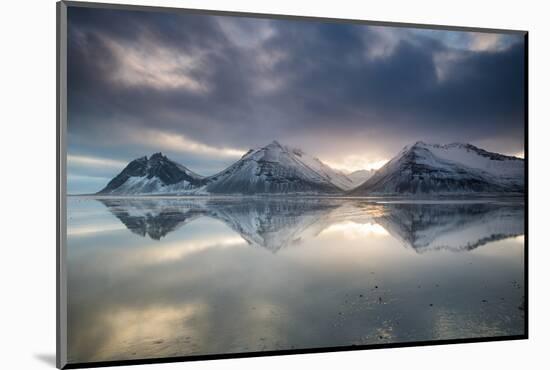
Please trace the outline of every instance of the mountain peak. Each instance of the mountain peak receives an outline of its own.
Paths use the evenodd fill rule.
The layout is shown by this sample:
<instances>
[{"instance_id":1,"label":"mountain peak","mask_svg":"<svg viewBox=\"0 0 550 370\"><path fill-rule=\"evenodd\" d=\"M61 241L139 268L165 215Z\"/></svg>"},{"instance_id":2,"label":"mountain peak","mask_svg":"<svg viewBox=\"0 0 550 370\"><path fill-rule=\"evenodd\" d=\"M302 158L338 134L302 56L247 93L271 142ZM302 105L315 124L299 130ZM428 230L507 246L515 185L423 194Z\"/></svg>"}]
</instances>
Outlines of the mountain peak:
<instances>
[{"instance_id":1,"label":"mountain peak","mask_svg":"<svg viewBox=\"0 0 550 370\"><path fill-rule=\"evenodd\" d=\"M418 150L427 150L432 147L434 147L434 145L433 144L429 144L423 141L417 141L412 144L407 145L402 149L401 153L413 153Z\"/></svg>"},{"instance_id":2,"label":"mountain peak","mask_svg":"<svg viewBox=\"0 0 550 370\"><path fill-rule=\"evenodd\" d=\"M143 156L138 158L137 158L130 162L147 162L148 160L147 156Z\"/></svg>"},{"instance_id":3,"label":"mountain peak","mask_svg":"<svg viewBox=\"0 0 550 370\"><path fill-rule=\"evenodd\" d=\"M418 141L417 141L412 145L413 147L420 146L426 146L430 145L425 142L420 140Z\"/></svg>"},{"instance_id":4,"label":"mountain peak","mask_svg":"<svg viewBox=\"0 0 550 370\"><path fill-rule=\"evenodd\" d=\"M163 152L157 152L153 154L152 154L150 158L150 160L163 158L167 158L161 153Z\"/></svg>"},{"instance_id":5,"label":"mountain peak","mask_svg":"<svg viewBox=\"0 0 550 370\"><path fill-rule=\"evenodd\" d=\"M469 143L458 142L454 142L446 145L444 146L451 147L465 147L463 148L474 147L475 149L475 146Z\"/></svg>"},{"instance_id":6,"label":"mountain peak","mask_svg":"<svg viewBox=\"0 0 550 370\"><path fill-rule=\"evenodd\" d=\"M283 148L283 146L276 140L274 140L265 147L267 148Z\"/></svg>"}]
</instances>

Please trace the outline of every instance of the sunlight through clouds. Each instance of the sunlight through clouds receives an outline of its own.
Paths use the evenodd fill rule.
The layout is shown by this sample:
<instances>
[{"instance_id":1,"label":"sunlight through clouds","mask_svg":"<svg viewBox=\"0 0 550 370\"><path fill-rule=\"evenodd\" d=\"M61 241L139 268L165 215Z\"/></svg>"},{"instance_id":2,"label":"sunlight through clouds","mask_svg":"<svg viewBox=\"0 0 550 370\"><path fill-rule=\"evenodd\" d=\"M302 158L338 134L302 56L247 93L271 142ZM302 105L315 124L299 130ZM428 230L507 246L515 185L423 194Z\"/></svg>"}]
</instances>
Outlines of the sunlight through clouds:
<instances>
[{"instance_id":1,"label":"sunlight through clouds","mask_svg":"<svg viewBox=\"0 0 550 370\"><path fill-rule=\"evenodd\" d=\"M196 53L189 54L156 45L148 40L142 40L139 47L135 47L118 42L114 40L106 39L106 43L118 61L118 67L112 78L117 81L130 86L146 86L158 89L181 89L196 93L206 93L209 89L204 83L193 77L194 72L198 70L201 64L201 55Z\"/></svg>"},{"instance_id":2,"label":"sunlight through clouds","mask_svg":"<svg viewBox=\"0 0 550 370\"><path fill-rule=\"evenodd\" d=\"M123 161L102 158L100 157L86 156L67 154L67 160L69 165L85 166L98 167L102 167L121 168L125 167L127 163Z\"/></svg>"},{"instance_id":3,"label":"sunlight through clouds","mask_svg":"<svg viewBox=\"0 0 550 370\"><path fill-rule=\"evenodd\" d=\"M471 41L470 46L471 50L478 51L490 51L501 50L507 46L503 42L503 38L501 34L487 33L471 33Z\"/></svg>"},{"instance_id":4,"label":"sunlight through clouds","mask_svg":"<svg viewBox=\"0 0 550 370\"><path fill-rule=\"evenodd\" d=\"M512 155L519 158L524 158L525 154L524 155L524 151L520 151L522 152L518 152L514 154Z\"/></svg>"},{"instance_id":5,"label":"sunlight through clouds","mask_svg":"<svg viewBox=\"0 0 550 370\"><path fill-rule=\"evenodd\" d=\"M240 158L247 150L233 148L212 146L193 140L183 135L170 133L154 130L149 130L145 132L135 133L130 133L130 138L134 143L150 147L151 148L162 148L165 150L170 150L176 152L190 153L199 155L203 155L215 157L219 157Z\"/></svg>"},{"instance_id":6,"label":"sunlight through clouds","mask_svg":"<svg viewBox=\"0 0 550 370\"><path fill-rule=\"evenodd\" d=\"M350 155L337 160L321 160L325 163L331 167L349 173L359 170L375 170L380 168L389 161L386 159L375 159L371 158L367 155Z\"/></svg>"}]
</instances>

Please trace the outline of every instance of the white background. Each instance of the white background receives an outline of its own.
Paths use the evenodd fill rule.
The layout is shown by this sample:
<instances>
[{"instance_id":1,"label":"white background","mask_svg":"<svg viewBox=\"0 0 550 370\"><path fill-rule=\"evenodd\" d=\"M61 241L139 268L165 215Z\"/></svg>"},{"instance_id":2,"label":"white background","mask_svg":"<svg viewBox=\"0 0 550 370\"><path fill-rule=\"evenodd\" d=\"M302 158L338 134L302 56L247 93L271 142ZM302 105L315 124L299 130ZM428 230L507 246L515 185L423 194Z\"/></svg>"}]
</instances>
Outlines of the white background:
<instances>
[{"instance_id":1,"label":"white background","mask_svg":"<svg viewBox=\"0 0 550 370\"><path fill-rule=\"evenodd\" d=\"M2 290L0 337L1 344L0 367L8 369L53 368L55 349L55 34L55 2L51 0L3 1L1 16L1 76L0 83L1 105L0 218L2 227L0 267ZM222 369L232 370L298 368L371 368L444 369L485 368L512 369L549 367L545 351L550 351L550 315L548 283L550 255L550 247L545 236L547 201L549 136L548 128L550 49L548 12L544 1L470 0L434 1L422 0L407 1L377 0L372 2L344 0L324 2L317 0L273 0L261 2L250 0L206 0L138 1L126 0L136 4L375 20L530 30L529 60L530 162L530 340L521 341L362 351L139 366L131 369Z\"/></svg>"}]
</instances>

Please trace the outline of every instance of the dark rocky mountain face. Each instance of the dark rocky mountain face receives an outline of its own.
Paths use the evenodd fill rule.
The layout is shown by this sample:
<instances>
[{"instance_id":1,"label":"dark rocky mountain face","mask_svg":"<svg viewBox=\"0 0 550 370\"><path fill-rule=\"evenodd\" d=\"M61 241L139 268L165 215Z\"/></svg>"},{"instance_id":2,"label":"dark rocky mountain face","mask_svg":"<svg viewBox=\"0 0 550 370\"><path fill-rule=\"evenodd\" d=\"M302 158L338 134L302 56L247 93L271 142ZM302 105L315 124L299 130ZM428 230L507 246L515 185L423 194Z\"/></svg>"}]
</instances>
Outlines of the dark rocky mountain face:
<instances>
[{"instance_id":1,"label":"dark rocky mountain face","mask_svg":"<svg viewBox=\"0 0 550 370\"><path fill-rule=\"evenodd\" d=\"M191 176L189 170L178 164L170 160L165 156L160 153L155 153L150 157L146 177L149 178L157 177L166 185L175 184L185 180L192 183L196 182L197 186L201 182L199 176Z\"/></svg>"},{"instance_id":2,"label":"dark rocky mountain face","mask_svg":"<svg viewBox=\"0 0 550 370\"><path fill-rule=\"evenodd\" d=\"M517 161L522 159L516 157L510 156L505 155L498 153L489 152L483 149L477 147L471 144L453 143L454 144L443 145L439 147L446 148L463 148L469 151L474 152L483 157L489 158L490 160L503 161L513 160Z\"/></svg>"},{"instance_id":3,"label":"dark rocky mountain face","mask_svg":"<svg viewBox=\"0 0 550 370\"><path fill-rule=\"evenodd\" d=\"M172 161L160 153L155 153L149 159L145 156L132 161L128 164L124 170L111 180L104 189L97 194L108 194L114 191L126 183L131 177L147 179L158 179L162 185L170 185L179 183L183 181L189 182L190 186L198 187L204 185L207 181L202 177L194 173L183 166Z\"/></svg>"},{"instance_id":4,"label":"dark rocky mountain face","mask_svg":"<svg viewBox=\"0 0 550 370\"><path fill-rule=\"evenodd\" d=\"M98 194L107 193L113 190L118 188L122 185L131 177L142 177L146 175L147 166L148 160L146 156L139 158L132 161L123 169L123 171L113 178L106 186L106 187L99 191Z\"/></svg>"}]
</instances>

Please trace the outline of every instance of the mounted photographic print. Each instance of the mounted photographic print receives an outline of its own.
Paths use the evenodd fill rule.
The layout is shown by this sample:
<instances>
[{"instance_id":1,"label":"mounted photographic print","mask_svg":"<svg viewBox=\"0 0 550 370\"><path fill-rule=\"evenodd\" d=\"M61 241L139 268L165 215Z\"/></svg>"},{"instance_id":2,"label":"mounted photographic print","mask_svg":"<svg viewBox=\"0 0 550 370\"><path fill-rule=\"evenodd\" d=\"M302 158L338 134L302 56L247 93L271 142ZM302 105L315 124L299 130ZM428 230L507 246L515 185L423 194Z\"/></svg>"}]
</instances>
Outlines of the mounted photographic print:
<instances>
[{"instance_id":1,"label":"mounted photographic print","mask_svg":"<svg viewBox=\"0 0 550 370\"><path fill-rule=\"evenodd\" d=\"M62 368L287 354L527 338L527 86L527 32L256 14L68 2L60 2L58 8L58 365Z\"/></svg>"}]
</instances>

